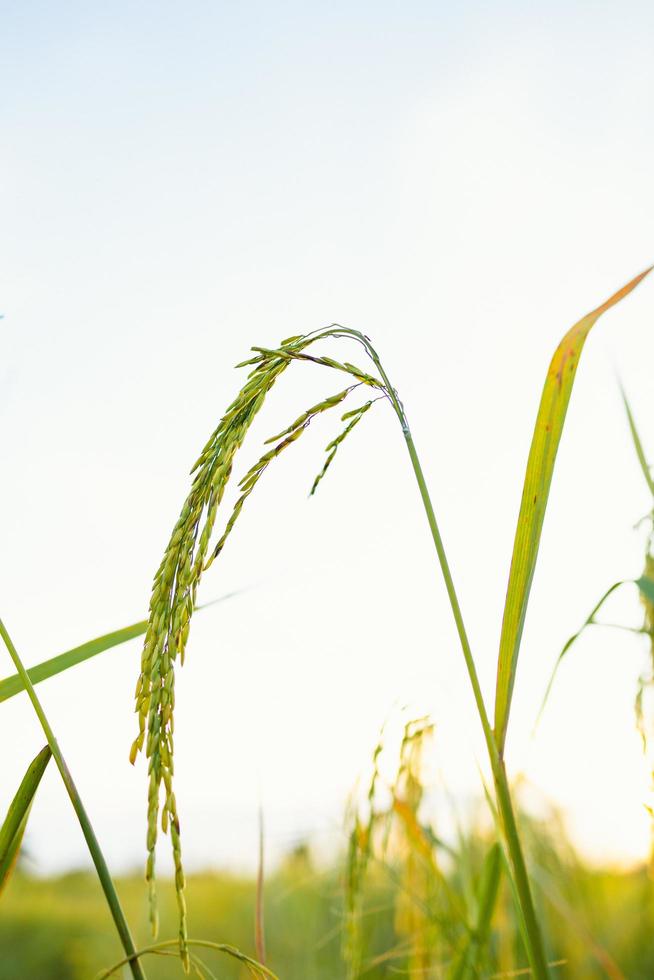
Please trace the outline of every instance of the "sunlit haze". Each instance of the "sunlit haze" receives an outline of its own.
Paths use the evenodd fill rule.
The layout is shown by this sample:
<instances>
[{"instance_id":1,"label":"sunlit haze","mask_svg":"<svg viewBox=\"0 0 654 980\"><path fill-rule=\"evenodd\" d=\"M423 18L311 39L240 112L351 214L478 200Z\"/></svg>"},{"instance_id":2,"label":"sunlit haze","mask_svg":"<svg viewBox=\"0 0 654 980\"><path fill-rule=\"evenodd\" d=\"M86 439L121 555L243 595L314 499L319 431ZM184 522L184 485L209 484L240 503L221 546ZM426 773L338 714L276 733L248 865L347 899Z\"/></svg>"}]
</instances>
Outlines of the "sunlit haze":
<instances>
[{"instance_id":1,"label":"sunlit haze","mask_svg":"<svg viewBox=\"0 0 654 980\"><path fill-rule=\"evenodd\" d=\"M370 334L405 405L432 492L486 695L492 705L501 614L528 447L548 360L566 328L654 260L654 7L650 4L387 3L28 3L4 9L0 68L2 205L0 280L2 475L0 613L28 665L146 616L151 580L189 485L189 468L243 379L234 366L250 348L338 321ZM307 495L336 423L324 418L265 475L221 557L202 580L201 600L240 593L194 618L187 659L177 678L176 787L188 866L252 867L256 863L258 803L262 800L271 859L307 837L326 851L343 845L343 803L369 760L381 724L404 704L431 713L436 725L437 820L479 795L486 755L446 596L397 419L380 403L351 435L314 498ZM632 527L652 507L631 443L615 376L629 391L646 446L654 458L654 283L647 283L599 322L584 352L560 450L521 654L509 736L508 766L563 810L572 838L591 859L631 862L647 855L650 773L634 724L633 699L648 653L646 639L611 630L588 632L562 669L537 737L530 733L557 653L611 582L640 575L644 536ZM137 868L145 858L146 762L128 763L140 645L135 640L41 685L40 693L113 868ZM85 845L56 772L51 766L33 810L27 841L34 867L43 872L88 864ZM302 365L279 385L243 450L241 473L256 459L261 443L335 386L327 371ZM25 696L1 704L1 811L44 738ZM625 590L606 611L607 620L640 625L638 596Z\"/></svg>"}]
</instances>

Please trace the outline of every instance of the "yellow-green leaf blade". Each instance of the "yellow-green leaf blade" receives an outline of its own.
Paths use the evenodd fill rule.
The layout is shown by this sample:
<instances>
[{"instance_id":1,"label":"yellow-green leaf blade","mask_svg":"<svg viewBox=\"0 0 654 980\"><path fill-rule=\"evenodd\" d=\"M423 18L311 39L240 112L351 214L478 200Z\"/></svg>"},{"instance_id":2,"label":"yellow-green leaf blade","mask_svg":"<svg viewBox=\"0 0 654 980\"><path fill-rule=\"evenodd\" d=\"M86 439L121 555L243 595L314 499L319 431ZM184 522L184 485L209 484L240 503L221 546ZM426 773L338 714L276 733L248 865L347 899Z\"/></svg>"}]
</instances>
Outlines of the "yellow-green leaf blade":
<instances>
[{"instance_id":1,"label":"yellow-green leaf blade","mask_svg":"<svg viewBox=\"0 0 654 980\"><path fill-rule=\"evenodd\" d=\"M545 381L528 459L516 532L503 618L498 663L495 708L495 735L500 753L504 746L520 645L555 461L579 360L588 334L601 315L631 292L649 272L651 268L637 276L599 307L576 323L566 334L554 353Z\"/></svg>"},{"instance_id":2,"label":"yellow-green leaf blade","mask_svg":"<svg viewBox=\"0 0 654 980\"><path fill-rule=\"evenodd\" d=\"M1 893L12 873L16 862L34 797L39 784L51 756L51 749L46 745L31 763L10 806L0 830L0 891Z\"/></svg>"}]
</instances>

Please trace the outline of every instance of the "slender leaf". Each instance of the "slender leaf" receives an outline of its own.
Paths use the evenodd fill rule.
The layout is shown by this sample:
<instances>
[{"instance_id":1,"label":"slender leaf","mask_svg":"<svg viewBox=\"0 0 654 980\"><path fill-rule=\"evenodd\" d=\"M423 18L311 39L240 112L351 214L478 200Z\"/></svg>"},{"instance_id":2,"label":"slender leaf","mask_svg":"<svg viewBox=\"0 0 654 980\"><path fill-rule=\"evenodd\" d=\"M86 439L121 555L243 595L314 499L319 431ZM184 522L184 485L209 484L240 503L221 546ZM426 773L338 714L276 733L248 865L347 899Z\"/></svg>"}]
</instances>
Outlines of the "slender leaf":
<instances>
[{"instance_id":1,"label":"slender leaf","mask_svg":"<svg viewBox=\"0 0 654 980\"><path fill-rule=\"evenodd\" d=\"M72 667L113 647L124 643L145 633L147 626L147 619L118 630L103 635L45 661L29 669L28 674L33 684L38 683ZM24 686L19 675L15 674L0 681L0 702L8 699L22 691Z\"/></svg>"},{"instance_id":2,"label":"slender leaf","mask_svg":"<svg viewBox=\"0 0 654 980\"><path fill-rule=\"evenodd\" d=\"M637 456L650 493L654 496L654 481L648 464L645 456L641 440L637 429L632 411L623 387L620 385L621 392L626 412L632 438Z\"/></svg>"},{"instance_id":3,"label":"slender leaf","mask_svg":"<svg viewBox=\"0 0 654 980\"><path fill-rule=\"evenodd\" d=\"M556 457L579 360L588 334L601 315L632 291L652 269L648 269L633 279L604 303L573 326L556 349L547 374L538 412L528 460L510 570L499 649L495 707L495 736L499 752L503 753L521 639Z\"/></svg>"},{"instance_id":4,"label":"slender leaf","mask_svg":"<svg viewBox=\"0 0 654 980\"><path fill-rule=\"evenodd\" d=\"M51 756L51 749L46 745L31 763L10 806L0 830L0 894L6 885L14 869L36 791Z\"/></svg>"},{"instance_id":5,"label":"slender leaf","mask_svg":"<svg viewBox=\"0 0 654 980\"><path fill-rule=\"evenodd\" d=\"M596 604L580 628L568 638L557 658L544 695L534 727L535 732L540 722L550 695L559 667L571 648L590 625L602 625L597 623L595 617L606 601L617 589L626 584L630 584L630 580L620 580L612 585L602 596Z\"/></svg>"},{"instance_id":6,"label":"slender leaf","mask_svg":"<svg viewBox=\"0 0 654 980\"><path fill-rule=\"evenodd\" d=\"M85 661L116 646L121 645L146 632L148 621L144 620L105 634L47 660L29 669L28 674L33 684L38 683ZM0 702L9 699L22 691L25 687L18 673L0 681ZM241 592L233 592L197 607L198 611L227 600Z\"/></svg>"}]
</instances>

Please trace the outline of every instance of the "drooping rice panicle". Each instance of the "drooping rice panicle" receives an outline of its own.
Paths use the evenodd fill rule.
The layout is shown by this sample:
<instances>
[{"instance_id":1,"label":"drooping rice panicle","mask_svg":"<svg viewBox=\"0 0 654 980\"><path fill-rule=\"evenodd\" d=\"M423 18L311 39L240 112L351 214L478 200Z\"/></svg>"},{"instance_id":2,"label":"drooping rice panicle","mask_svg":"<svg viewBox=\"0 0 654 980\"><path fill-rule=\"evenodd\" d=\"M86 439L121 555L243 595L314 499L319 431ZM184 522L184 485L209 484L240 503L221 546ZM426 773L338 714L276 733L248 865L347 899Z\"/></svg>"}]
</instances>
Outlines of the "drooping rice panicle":
<instances>
[{"instance_id":1,"label":"drooping rice panicle","mask_svg":"<svg viewBox=\"0 0 654 980\"><path fill-rule=\"evenodd\" d=\"M231 532L245 502L270 463L286 448L302 435L316 416L340 404L357 385L353 385L333 396L324 400L306 411L290 426L281 432L265 441L266 445L276 440L280 440L275 446L261 457L239 482L239 487L242 492L235 504L225 529L206 564L205 569L209 567L222 550L227 538Z\"/></svg>"},{"instance_id":2,"label":"drooping rice panicle","mask_svg":"<svg viewBox=\"0 0 654 980\"><path fill-rule=\"evenodd\" d=\"M174 667L178 658L183 663L197 591L203 572L221 552L246 501L269 464L304 433L314 417L341 404L353 389L363 384L389 394L383 382L352 364L323 355L305 354L305 349L319 340L346 336L360 342L370 354L363 336L336 326L310 335L290 337L276 349L253 347L254 355L242 364L251 368L244 386L228 408L192 468L193 482L153 582L148 622L135 696L139 730L130 750L131 762L144 747L149 764L146 879L148 883L151 927L156 936L158 921L155 881L155 859L159 822L165 834L170 829L180 923L180 953L187 973L190 965L187 943L186 912L179 818L173 786L175 679ZM276 442L243 477L239 485L241 491L218 543L209 554L209 546L219 508L232 475L236 455L273 385L293 361L310 363L347 373L355 382L343 390L311 407L272 440Z\"/></svg>"},{"instance_id":3,"label":"drooping rice panicle","mask_svg":"<svg viewBox=\"0 0 654 980\"><path fill-rule=\"evenodd\" d=\"M196 473L192 487L154 580L149 618L136 693L136 707L139 717L139 731L129 755L132 761L142 747L147 733L146 754L149 760L148 818L146 878L149 886L151 927L155 935L158 924L154 880L156 843L162 781L166 792L160 820L165 833L170 824L180 916L180 947L186 968L189 964L186 949L186 918L183 894L184 884L181 856L179 820L172 786L173 762L174 663L178 655L183 660L196 593L217 511L231 474L234 457L268 392L288 363L287 358L273 357L258 366L208 442L192 471Z\"/></svg>"}]
</instances>

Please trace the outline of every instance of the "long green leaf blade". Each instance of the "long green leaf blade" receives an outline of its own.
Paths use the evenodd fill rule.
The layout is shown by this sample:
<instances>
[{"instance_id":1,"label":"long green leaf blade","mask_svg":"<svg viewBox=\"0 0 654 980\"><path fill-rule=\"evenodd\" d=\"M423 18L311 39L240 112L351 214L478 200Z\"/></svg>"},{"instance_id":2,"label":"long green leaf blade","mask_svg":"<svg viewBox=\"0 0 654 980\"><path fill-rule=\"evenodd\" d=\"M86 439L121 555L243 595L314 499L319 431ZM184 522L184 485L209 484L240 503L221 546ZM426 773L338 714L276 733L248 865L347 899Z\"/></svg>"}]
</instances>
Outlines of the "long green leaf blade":
<instances>
[{"instance_id":1,"label":"long green leaf blade","mask_svg":"<svg viewBox=\"0 0 654 980\"><path fill-rule=\"evenodd\" d=\"M639 463L647 484L650 493L654 496L654 482L649 465L647 462L641 440L637 429L632 411L624 389L620 383L620 388L631 434L632 439Z\"/></svg>"},{"instance_id":2,"label":"long green leaf blade","mask_svg":"<svg viewBox=\"0 0 654 980\"><path fill-rule=\"evenodd\" d=\"M111 648L122 644L145 633L147 628L147 619L105 634L40 663L27 670L32 683L36 684L83 662ZM22 691L24 686L19 675L15 674L0 681L0 702L9 699ZM241 591L230 593L197 607L199 611L238 595Z\"/></svg>"},{"instance_id":3,"label":"long green leaf blade","mask_svg":"<svg viewBox=\"0 0 654 980\"><path fill-rule=\"evenodd\" d=\"M35 793L51 756L51 749L46 745L31 763L10 806L0 830L0 894L7 883L13 871L24 834Z\"/></svg>"},{"instance_id":4,"label":"long green leaf blade","mask_svg":"<svg viewBox=\"0 0 654 980\"><path fill-rule=\"evenodd\" d=\"M126 642L145 633L147 626L147 620L143 620L131 625L96 638L49 659L29 669L28 674L33 684L40 682L70 668L111 648ZM22 691L24 686L19 675L15 674L0 681L0 702L8 699Z\"/></svg>"},{"instance_id":5,"label":"long green leaf blade","mask_svg":"<svg viewBox=\"0 0 654 980\"><path fill-rule=\"evenodd\" d=\"M564 337L554 353L545 381L528 459L515 538L504 611L498 659L495 708L495 736L500 754L503 753L520 645L555 461L579 360L588 334L601 315L631 292L651 270L651 268L637 276L599 307L575 324Z\"/></svg>"}]
</instances>

